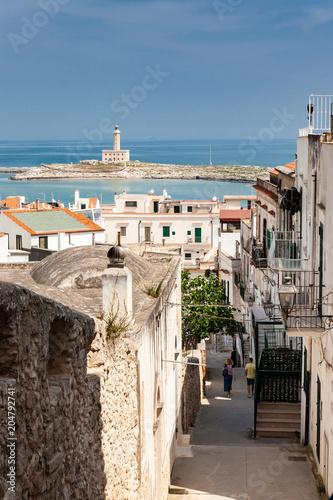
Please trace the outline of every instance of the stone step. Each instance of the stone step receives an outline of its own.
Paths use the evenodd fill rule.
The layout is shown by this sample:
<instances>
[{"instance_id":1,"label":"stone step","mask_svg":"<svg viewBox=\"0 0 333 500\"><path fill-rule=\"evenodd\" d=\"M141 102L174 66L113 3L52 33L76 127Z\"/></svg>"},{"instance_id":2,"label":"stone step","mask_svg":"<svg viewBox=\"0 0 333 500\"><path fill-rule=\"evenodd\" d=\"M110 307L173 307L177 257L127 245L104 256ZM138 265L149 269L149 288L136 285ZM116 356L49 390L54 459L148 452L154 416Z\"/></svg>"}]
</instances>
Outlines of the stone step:
<instances>
[{"instance_id":1,"label":"stone step","mask_svg":"<svg viewBox=\"0 0 333 500\"><path fill-rule=\"evenodd\" d=\"M295 420L286 418L287 419L280 420L264 418L257 417L257 427L268 429L273 429L277 427L287 429L293 429L296 431L300 431L300 420L296 421Z\"/></svg>"},{"instance_id":2,"label":"stone step","mask_svg":"<svg viewBox=\"0 0 333 500\"><path fill-rule=\"evenodd\" d=\"M279 411L284 411L284 410L293 412L297 411L300 412L301 410L301 404L299 403L286 403L282 402L276 403L263 402L259 402L258 405L258 411L262 410Z\"/></svg>"},{"instance_id":3,"label":"stone step","mask_svg":"<svg viewBox=\"0 0 333 500\"><path fill-rule=\"evenodd\" d=\"M257 426L256 433L257 437L266 437L289 438L298 437L299 433L299 430L287 429L281 427L269 428L269 429L259 426Z\"/></svg>"},{"instance_id":4,"label":"stone step","mask_svg":"<svg viewBox=\"0 0 333 500\"><path fill-rule=\"evenodd\" d=\"M259 419L260 418L266 418L270 419L272 418L276 420L291 419L296 420L296 421L300 419L301 414L299 410L280 410L276 411L268 409L258 409L257 414Z\"/></svg>"}]
</instances>

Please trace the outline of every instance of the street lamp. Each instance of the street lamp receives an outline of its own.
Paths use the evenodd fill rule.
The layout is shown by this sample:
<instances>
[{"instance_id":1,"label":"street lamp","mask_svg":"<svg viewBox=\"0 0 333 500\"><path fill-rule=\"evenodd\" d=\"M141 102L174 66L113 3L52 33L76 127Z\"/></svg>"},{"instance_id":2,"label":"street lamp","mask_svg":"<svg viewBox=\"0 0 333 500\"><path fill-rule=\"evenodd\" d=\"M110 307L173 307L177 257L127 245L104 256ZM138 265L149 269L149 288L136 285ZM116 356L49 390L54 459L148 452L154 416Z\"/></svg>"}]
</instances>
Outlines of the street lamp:
<instances>
[{"instance_id":1,"label":"street lamp","mask_svg":"<svg viewBox=\"0 0 333 500\"><path fill-rule=\"evenodd\" d=\"M286 276L283 284L279 287L278 292L280 303L281 309L284 314L285 324L289 314L294 306L296 295L298 291L297 287L292 283L292 276Z\"/></svg>"}]
</instances>

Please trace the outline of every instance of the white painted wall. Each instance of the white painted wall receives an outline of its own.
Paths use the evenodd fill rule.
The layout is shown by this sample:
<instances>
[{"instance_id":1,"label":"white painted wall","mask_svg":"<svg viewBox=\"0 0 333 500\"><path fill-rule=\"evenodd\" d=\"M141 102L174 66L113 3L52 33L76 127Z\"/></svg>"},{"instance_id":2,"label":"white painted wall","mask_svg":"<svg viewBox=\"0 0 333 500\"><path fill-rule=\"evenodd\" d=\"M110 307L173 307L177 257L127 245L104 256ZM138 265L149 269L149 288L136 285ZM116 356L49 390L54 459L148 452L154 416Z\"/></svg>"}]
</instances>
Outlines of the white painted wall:
<instances>
[{"instance_id":1,"label":"white painted wall","mask_svg":"<svg viewBox=\"0 0 333 500\"><path fill-rule=\"evenodd\" d=\"M317 271L319 264L319 238L318 229L321 222L323 225L323 283L325 287L323 293L327 298L323 305L323 314L332 315L333 293L333 247L332 243L333 225L333 180L332 176L333 154L333 143L320 143L320 155L316 163L310 162L311 154L311 137L306 136L298 139L297 147L296 186L299 191L302 186L302 212L298 216L298 222L302 216L302 240L303 258L311 258L311 240L312 226L314 222L314 233L316 241L314 256L314 266ZM312 331L307 329L303 341L308 351L308 368L310 372L310 411L309 442L312 447L319 472L323 479L329 497L333 492L333 434L332 430L333 416L333 342L332 331L328 327L321 337L311 339ZM315 214L312 213L311 192L311 187L313 183L312 170L316 167L316 195ZM317 456L317 430L318 426L317 413L318 404L320 405L321 413L319 421L320 427L320 457ZM305 393L302 389L302 440L305 436ZM318 381L321 387L321 403L317 399ZM311 260L304 262L304 266L308 262L309 269Z\"/></svg>"},{"instance_id":2,"label":"white painted wall","mask_svg":"<svg viewBox=\"0 0 333 500\"><path fill-rule=\"evenodd\" d=\"M161 470L171 471L175 455L176 426L180 431L181 413L181 376L182 370L180 364L167 362L161 360L181 360L181 316L179 307L163 307L162 304L167 296L169 302L180 303L181 298L180 265L169 282L170 287L165 296L162 295L154 311L155 321L146 324L142 330L137 340L138 344L138 357L139 385L141 416L141 429L143 440L141 452L143 470L149 469L153 485L157 477L161 477ZM158 389L160 393L160 400L163 406L159 417L157 416L155 408ZM155 444L157 439L159 440L161 452L159 459L155 453ZM162 481L168 481L170 477L164 477L162 472ZM157 427L154 435L152 423ZM156 491L154 498L161 498Z\"/></svg>"},{"instance_id":3,"label":"white painted wall","mask_svg":"<svg viewBox=\"0 0 333 500\"><path fill-rule=\"evenodd\" d=\"M23 248L31 248L31 235L25 229L18 225L8 217L5 214L5 212L0 212L0 232L7 233L9 236L9 248L16 249L16 235L22 235L22 244Z\"/></svg>"},{"instance_id":4,"label":"white painted wall","mask_svg":"<svg viewBox=\"0 0 333 500\"><path fill-rule=\"evenodd\" d=\"M5 236L0 236L0 262L7 262L8 260L8 235L3 235Z\"/></svg>"},{"instance_id":5,"label":"white painted wall","mask_svg":"<svg viewBox=\"0 0 333 500\"><path fill-rule=\"evenodd\" d=\"M124 213L120 214L104 214L107 243L113 244L116 240L117 234L121 227L126 227L126 236L122 236L122 242L125 244L140 243L145 241L145 227L150 228L151 240L154 244L162 245L164 239L166 245L182 245L188 243L194 243L195 237L195 228L201 228L201 243L211 247L211 242L216 247L218 246L219 226L219 214L213 214L129 214ZM163 226L170 226L170 237L163 236ZM190 230L190 234L186 233Z\"/></svg>"}]
</instances>

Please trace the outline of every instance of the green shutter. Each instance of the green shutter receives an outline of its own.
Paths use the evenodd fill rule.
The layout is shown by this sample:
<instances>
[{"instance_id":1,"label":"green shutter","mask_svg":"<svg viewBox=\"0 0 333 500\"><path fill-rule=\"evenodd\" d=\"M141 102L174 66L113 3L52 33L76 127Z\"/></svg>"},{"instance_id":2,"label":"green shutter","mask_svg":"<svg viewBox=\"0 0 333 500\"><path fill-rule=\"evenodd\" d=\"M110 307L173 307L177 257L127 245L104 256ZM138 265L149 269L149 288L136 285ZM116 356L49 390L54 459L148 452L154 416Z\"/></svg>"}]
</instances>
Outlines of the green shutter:
<instances>
[{"instance_id":1,"label":"green shutter","mask_svg":"<svg viewBox=\"0 0 333 500\"><path fill-rule=\"evenodd\" d=\"M201 243L201 228L195 228L195 243Z\"/></svg>"},{"instance_id":2,"label":"green shutter","mask_svg":"<svg viewBox=\"0 0 333 500\"><path fill-rule=\"evenodd\" d=\"M168 226L163 226L163 237L169 237L170 235L170 227Z\"/></svg>"},{"instance_id":3,"label":"green shutter","mask_svg":"<svg viewBox=\"0 0 333 500\"><path fill-rule=\"evenodd\" d=\"M269 230L267 230L267 248L270 249L271 241L271 234Z\"/></svg>"}]
</instances>

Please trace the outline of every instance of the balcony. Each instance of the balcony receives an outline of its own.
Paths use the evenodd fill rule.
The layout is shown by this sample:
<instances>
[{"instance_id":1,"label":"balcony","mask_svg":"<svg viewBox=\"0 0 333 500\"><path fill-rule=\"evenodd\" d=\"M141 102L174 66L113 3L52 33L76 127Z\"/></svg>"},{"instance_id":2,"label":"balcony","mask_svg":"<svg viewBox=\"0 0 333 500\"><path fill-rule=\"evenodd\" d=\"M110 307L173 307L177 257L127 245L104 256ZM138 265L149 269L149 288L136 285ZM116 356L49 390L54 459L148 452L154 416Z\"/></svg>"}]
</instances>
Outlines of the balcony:
<instances>
[{"instance_id":1,"label":"balcony","mask_svg":"<svg viewBox=\"0 0 333 500\"><path fill-rule=\"evenodd\" d=\"M267 268L267 261L266 252L263 245L254 245L252 248L252 262L256 268Z\"/></svg>"},{"instance_id":2,"label":"balcony","mask_svg":"<svg viewBox=\"0 0 333 500\"><path fill-rule=\"evenodd\" d=\"M278 288L289 277L297 289L294 304L286 319L287 332L288 336L302 336L302 330L312 330L318 333L323 332L330 324L332 317L322 313L326 306L325 304L326 300L324 296L324 286L319 283L319 274L305 269L304 261L299 259L291 260L287 260L279 259L280 268L277 271Z\"/></svg>"},{"instance_id":3,"label":"balcony","mask_svg":"<svg viewBox=\"0 0 333 500\"><path fill-rule=\"evenodd\" d=\"M280 269L283 265L287 268L298 268L300 259L301 240L298 232L290 231L280 232L282 231L274 231L270 233L270 239L266 242L269 249L267 259L268 268L276 269Z\"/></svg>"},{"instance_id":4,"label":"balcony","mask_svg":"<svg viewBox=\"0 0 333 500\"><path fill-rule=\"evenodd\" d=\"M255 298L254 289L251 289L247 287L242 283L240 283L239 286L240 294L244 302L254 302Z\"/></svg>"}]
</instances>

